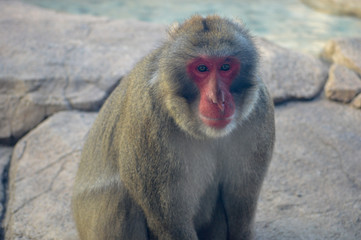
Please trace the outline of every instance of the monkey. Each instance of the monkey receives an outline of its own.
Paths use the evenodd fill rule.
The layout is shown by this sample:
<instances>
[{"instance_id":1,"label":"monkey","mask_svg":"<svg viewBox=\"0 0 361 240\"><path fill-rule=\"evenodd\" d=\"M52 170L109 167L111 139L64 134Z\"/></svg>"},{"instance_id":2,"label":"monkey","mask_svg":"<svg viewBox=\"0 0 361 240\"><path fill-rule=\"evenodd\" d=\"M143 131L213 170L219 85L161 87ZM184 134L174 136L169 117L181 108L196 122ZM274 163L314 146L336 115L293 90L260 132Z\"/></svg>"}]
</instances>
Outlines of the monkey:
<instances>
[{"instance_id":1,"label":"monkey","mask_svg":"<svg viewBox=\"0 0 361 240\"><path fill-rule=\"evenodd\" d=\"M264 83L259 76L258 69L259 56L254 38L241 23L215 15L205 16L195 15L169 30L168 38L137 63L106 100L89 132L82 151L81 158L75 179L72 200L73 214L79 236L83 240L110 240L114 239L141 240L155 239L164 240L187 240L206 239L229 240L250 239L254 237L253 228L258 196L272 156L275 134L273 102Z\"/></svg>"}]
</instances>

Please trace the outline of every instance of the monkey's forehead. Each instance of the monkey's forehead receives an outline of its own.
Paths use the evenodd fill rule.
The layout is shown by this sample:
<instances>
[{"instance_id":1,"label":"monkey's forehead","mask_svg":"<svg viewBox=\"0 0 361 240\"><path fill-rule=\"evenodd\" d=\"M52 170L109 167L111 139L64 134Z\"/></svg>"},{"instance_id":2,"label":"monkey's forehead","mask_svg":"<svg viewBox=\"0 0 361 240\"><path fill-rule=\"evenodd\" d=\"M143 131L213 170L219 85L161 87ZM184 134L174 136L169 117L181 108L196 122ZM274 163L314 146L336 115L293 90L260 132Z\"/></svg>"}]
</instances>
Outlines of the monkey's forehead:
<instances>
[{"instance_id":1,"label":"monkey's forehead","mask_svg":"<svg viewBox=\"0 0 361 240\"><path fill-rule=\"evenodd\" d=\"M239 31L245 34L249 33L246 28L238 21L234 21L226 18L222 18L217 15L211 15L204 17L199 15L195 15L190 18L181 24L177 23L172 25L169 30L169 35L176 37L176 35L183 35L189 33L193 34L194 32L199 34L204 33L210 33L215 34L219 33L222 35L230 34L234 31Z\"/></svg>"},{"instance_id":2,"label":"monkey's forehead","mask_svg":"<svg viewBox=\"0 0 361 240\"><path fill-rule=\"evenodd\" d=\"M238 53L248 49L253 48L252 38L248 33L248 31L243 28L243 26L228 19L213 15L207 17L195 16L184 22L183 24L172 26L170 33L170 45L173 51L179 53L181 52L192 56L197 55L224 56L237 55Z\"/></svg>"},{"instance_id":3,"label":"monkey's forehead","mask_svg":"<svg viewBox=\"0 0 361 240\"><path fill-rule=\"evenodd\" d=\"M205 55L205 56L224 57L230 56L241 57L245 55L254 55L256 51L252 41L241 35L237 35L231 36L215 34L214 35L194 34L192 36L186 35L180 37L174 40L170 45L169 57L181 56L185 59L187 59Z\"/></svg>"}]
</instances>

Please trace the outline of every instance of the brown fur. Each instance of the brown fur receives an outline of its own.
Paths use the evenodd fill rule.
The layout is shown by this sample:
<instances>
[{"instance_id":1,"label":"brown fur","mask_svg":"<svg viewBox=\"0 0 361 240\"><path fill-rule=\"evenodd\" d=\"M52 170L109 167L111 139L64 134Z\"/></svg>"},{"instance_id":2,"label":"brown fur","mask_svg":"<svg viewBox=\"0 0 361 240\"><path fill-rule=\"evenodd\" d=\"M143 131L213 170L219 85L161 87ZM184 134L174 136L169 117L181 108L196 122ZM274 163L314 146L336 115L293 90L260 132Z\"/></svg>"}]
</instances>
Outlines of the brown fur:
<instances>
[{"instance_id":1,"label":"brown fur","mask_svg":"<svg viewBox=\"0 0 361 240\"><path fill-rule=\"evenodd\" d=\"M257 78L257 52L247 31L242 26L217 16L204 17L196 16L171 30L169 40L142 60L114 91L102 108L89 134L83 150L75 183L72 204L76 225L81 239L91 240L132 239L136 240L153 239L175 240L198 239L250 239L258 195L272 154L274 139L274 127L273 104L262 81ZM197 113L199 98L198 90L185 72L185 66L189 59L201 55L234 56L240 59L242 70L230 88L236 104L236 114L235 124L224 130L215 130L205 126L200 120Z\"/></svg>"}]
</instances>

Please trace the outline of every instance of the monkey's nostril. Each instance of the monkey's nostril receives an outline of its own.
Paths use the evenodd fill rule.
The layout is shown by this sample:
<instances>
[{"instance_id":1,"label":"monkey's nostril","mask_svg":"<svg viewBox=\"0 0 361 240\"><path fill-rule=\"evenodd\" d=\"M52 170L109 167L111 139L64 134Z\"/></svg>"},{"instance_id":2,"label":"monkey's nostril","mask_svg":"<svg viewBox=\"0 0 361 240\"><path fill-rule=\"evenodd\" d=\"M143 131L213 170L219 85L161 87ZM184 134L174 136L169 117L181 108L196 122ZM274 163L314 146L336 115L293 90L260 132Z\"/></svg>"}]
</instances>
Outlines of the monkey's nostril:
<instances>
[{"instance_id":1,"label":"monkey's nostril","mask_svg":"<svg viewBox=\"0 0 361 240\"><path fill-rule=\"evenodd\" d=\"M224 102L220 103L219 102L218 106L221 111L222 114L224 114L225 107Z\"/></svg>"},{"instance_id":2,"label":"monkey's nostril","mask_svg":"<svg viewBox=\"0 0 361 240\"><path fill-rule=\"evenodd\" d=\"M225 103L225 99L223 91L221 91L221 101L223 105Z\"/></svg>"}]
</instances>

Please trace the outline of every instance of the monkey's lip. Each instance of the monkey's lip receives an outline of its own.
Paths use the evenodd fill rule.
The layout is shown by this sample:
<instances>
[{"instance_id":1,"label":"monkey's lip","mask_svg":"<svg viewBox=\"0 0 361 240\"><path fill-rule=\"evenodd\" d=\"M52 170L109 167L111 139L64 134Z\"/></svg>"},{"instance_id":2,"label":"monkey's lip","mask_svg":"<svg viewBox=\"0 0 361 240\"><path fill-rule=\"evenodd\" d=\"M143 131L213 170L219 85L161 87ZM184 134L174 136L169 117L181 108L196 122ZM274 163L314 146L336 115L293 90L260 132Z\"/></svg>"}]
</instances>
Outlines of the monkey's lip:
<instances>
[{"instance_id":1,"label":"monkey's lip","mask_svg":"<svg viewBox=\"0 0 361 240\"><path fill-rule=\"evenodd\" d=\"M201 114L200 113L200 117L203 122L207 125L211 127L218 128L223 128L229 124L232 120L233 119L233 115L229 117L213 118L205 116Z\"/></svg>"}]
</instances>

